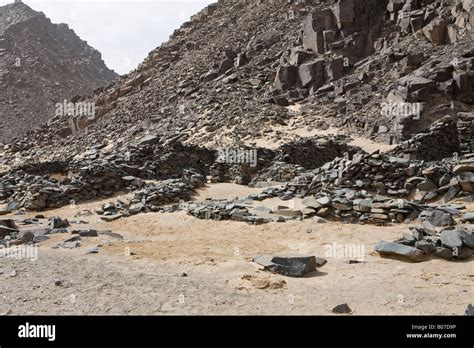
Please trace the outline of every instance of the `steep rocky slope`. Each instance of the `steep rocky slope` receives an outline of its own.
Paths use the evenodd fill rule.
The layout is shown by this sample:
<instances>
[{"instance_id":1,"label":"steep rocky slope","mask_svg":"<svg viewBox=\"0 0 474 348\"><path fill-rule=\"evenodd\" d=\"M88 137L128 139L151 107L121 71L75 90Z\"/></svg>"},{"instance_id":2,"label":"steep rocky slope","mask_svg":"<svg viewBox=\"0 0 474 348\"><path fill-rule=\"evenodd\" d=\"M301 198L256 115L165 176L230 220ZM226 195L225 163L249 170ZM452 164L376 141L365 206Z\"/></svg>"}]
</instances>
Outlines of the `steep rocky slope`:
<instances>
[{"instance_id":1,"label":"steep rocky slope","mask_svg":"<svg viewBox=\"0 0 474 348\"><path fill-rule=\"evenodd\" d=\"M6 142L16 135L35 128L55 115L56 109L55 105L78 95L92 94L95 89L103 86L115 79L117 75L106 67L99 52L89 46L86 42L81 40L66 24L55 25L42 13L34 11L25 4L21 2L0 7L0 142Z\"/></svg>"},{"instance_id":2,"label":"steep rocky slope","mask_svg":"<svg viewBox=\"0 0 474 348\"><path fill-rule=\"evenodd\" d=\"M376 313L458 313L463 309L473 281L468 269L474 252L474 81L473 0L222 0L199 13L174 33L168 42L153 51L136 70L90 96L73 98L73 102L94 103L97 113L87 116L57 117L0 149L0 232L0 246L40 244L46 256L34 270L39 273L41 294L27 295L42 306L22 306L28 310L44 312L46 303L57 305L63 288L72 296L73 311L120 313L121 308L102 300L117 292L128 312L176 312L218 310L232 312L233 295L245 294L246 307L236 300L239 312L257 312L328 313L335 303L352 303L345 312ZM121 266L115 278L92 272L108 296L99 296L93 285L93 300L79 285L83 273L59 268L61 279L52 281L54 267L80 253L85 257L118 256L129 264L142 257L148 266L164 270L162 295L170 301L136 296L136 283ZM7 272L5 292L32 293L22 285L31 269L15 261ZM280 275L302 277L327 263L324 277L311 276L293 283L255 269L250 260ZM194 290L176 279L206 284L220 283L232 287L232 294L201 287ZM324 302L307 299L308 287L325 289ZM266 301L262 292L247 292L252 285L273 291ZM385 257L425 264L400 265L387 261ZM156 294L157 279L145 280L146 288ZM61 305L52 308L54 312L71 310ZM445 301L451 290L455 301ZM12 308L13 298L3 310ZM153 259L166 261L155 266Z\"/></svg>"},{"instance_id":3,"label":"steep rocky slope","mask_svg":"<svg viewBox=\"0 0 474 348\"><path fill-rule=\"evenodd\" d=\"M112 205L103 211L115 217L145 211L161 210L163 205L188 198L193 190L210 181L258 185L259 181L279 181L289 183L287 188L264 193L251 199L266 199L273 196L289 199L310 195L337 200L334 207L321 209L333 217L380 221L412 218L428 207L418 204L443 199L445 203L474 193L473 158L473 71L474 50L472 36L472 1L391 0L287 1L227 0L209 6L176 31L167 43L153 51L136 70L90 96L78 97L73 101L95 103L97 112L91 117L54 117L41 127L5 146L1 160L5 170L0 182L0 198L4 200L6 212L19 207L32 210L56 207L77 201L108 197L119 191L136 191L135 197L125 204ZM271 142L286 136L295 129L324 130L334 126L353 135L361 134L390 143L405 140L388 155L377 153L368 154L350 145L348 136L313 136L308 139L291 139L279 147L255 146L258 140L264 138ZM223 207L222 216L233 216L226 209L236 210L235 218L252 222L256 218L236 202L225 206L197 207L199 217ZM249 154L258 153L254 166L227 159L220 163L218 150L240 147ZM374 196L377 217L371 217L368 206L351 212L357 201ZM417 204L401 209L393 199L410 199L416 195ZM143 179L172 180L164 183L146 185Z\"/></svg>"},{"instance_id":4,"label":"steep rocky slope","mask_svg":"<svg viewBox=\"0 0 474 348\"><path fill-rule=\"evenodd\" d=\"M167 43L153 51L137 69L104 90L97 91L94 99L83 98L98 105L95 118L76 118L72 128L70 119L57 117L41 128L15 143L15 151L21 149L23 158L54 154L63 159L84 153L94 146L120 146L148 133L157 134L162 140L177 139L190 143L217 146L244 143L251 144L262 137L277 139L283 134L274 131L275 127L306 129L323 129L334 126L388 143L395 143L427 129L434 122L447 115L458 118L458 113L472 113L472 62L474 54L472 44L472 4L470 0L449 2L429 0L419 1L385 0L295 1L279 2L227 0L209 6L176 31ZM401 117L383 106L394 104L420 104L421 117Z\"/></svg>"}]
</instances>

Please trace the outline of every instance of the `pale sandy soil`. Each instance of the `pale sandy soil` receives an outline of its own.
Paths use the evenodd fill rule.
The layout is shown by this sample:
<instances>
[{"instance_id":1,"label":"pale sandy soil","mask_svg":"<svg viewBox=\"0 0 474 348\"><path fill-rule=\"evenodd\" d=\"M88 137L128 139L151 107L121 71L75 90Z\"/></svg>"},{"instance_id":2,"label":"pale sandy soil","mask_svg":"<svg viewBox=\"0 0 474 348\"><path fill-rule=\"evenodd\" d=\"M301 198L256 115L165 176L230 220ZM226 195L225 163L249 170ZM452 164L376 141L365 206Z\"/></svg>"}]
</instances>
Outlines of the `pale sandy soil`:
<instances>
[{"instance_id":1,"label":"pale sandy soil","mask_svg":"<svg viewBox=\"0 0 474 348\"><path fill-rule=\"evenodd\" d=\"M333 136L346 134L338 128L329 127L327 130L315 129L310 130L302 128L297 128L293 129L288 127L278 126L272 126L271 128L274 132L269 134L269 136L256 139L254 138L246 142L246 145L251 146L254 144L258 147L268 148L274 150L286 143L298 139L312 138L318 136ZM389 145L378 143L366 138L351 136L353 140L349 142L349 145L359 147L369 153L379 150L382 152L386 152L396 147L396 145Z\"/></svg>"},{"instance_id":2,"label":"pale sandy soil","mask_svg":"<svg viewBox=\"0 0 474 348\"><path fill-rule=\"evenodd\" d=\"M381 239L390 240L398 239L407 226L380 227L332 223L319 224L312 220L252 226L243 223L226 221L220 222L199 220L182 212L142 214L110 223L101 222L96 215L79 218L91 224L79 226L119 232L125 239L119 240L103 236L96 238L82 238L82 246L74 250L50 249L53 245L70 237L70 235L57 235L40 245L38 261L2 259L0 266L0 314L271 314L330 315L332 307L347 302L356 315L369 314L462 314L467 305L474 302L474 261L462 262L449 262L437 259L417 264L382 258L373 252L374 245ZM327 258L329 263L309 278L297 279L269 273L250 260L255 256L262 253L275 254L310 254ZM220 184L205 188L196 199L215 198L230 198L260 191L234 185ZM351 264L345 263L352 257L329 257L325 245L334 243L341 245L354 245L365 248L365 263ZM58 209L44 213L47 217L57 215L73 219L78 210L93 209L106 201ZM101 244L99 254L84 255L86 247ZM16 270L16 276L10 276L12 270ZM55 285L57 279L61 284Z\"/></svg>"}]
</instances>

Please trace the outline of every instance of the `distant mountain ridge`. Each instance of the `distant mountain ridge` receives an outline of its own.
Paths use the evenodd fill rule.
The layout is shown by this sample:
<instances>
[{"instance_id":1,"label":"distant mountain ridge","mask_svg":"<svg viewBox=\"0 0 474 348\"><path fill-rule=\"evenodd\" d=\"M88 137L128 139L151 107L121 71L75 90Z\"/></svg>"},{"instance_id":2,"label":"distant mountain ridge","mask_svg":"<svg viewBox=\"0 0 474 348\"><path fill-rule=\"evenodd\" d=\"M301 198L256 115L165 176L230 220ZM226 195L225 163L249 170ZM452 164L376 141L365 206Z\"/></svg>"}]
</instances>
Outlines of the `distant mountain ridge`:
<instances>
[{"instance_id":1,"label":"distant mountain ridge","mask_svg":"<svg viewBox=\"0 0 474 348\"><path fill-rule=\"evenodd\" d=\"M16 136L34 128L51 118L55 116L55 105L78 95L88 95L98 88L106 85L119 76L105 65L100 53L78 37L66 24L53 24L43 13L35 11L24 3L20 2L0 7L0 142L5 142Z\"/></svg>"}]
</instances>

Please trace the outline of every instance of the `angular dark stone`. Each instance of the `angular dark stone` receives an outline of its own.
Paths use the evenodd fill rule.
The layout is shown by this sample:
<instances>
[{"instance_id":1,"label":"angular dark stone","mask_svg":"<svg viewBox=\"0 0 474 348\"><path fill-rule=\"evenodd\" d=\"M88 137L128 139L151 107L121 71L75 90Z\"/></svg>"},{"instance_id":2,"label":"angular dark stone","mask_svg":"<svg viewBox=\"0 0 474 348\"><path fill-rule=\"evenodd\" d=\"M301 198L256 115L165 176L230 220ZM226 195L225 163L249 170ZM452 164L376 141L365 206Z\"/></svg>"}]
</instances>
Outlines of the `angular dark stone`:
<instances>
[{"instance_id":1,"label":"angular dark stone","mask_svg":"<svg viewBox=\"0 0 474 348\"><path fill-rule=\"evenodd\" d=\"M466 246L472 249L474 249L474 234L471 232L467 231L462 227L461 226L458 230L459 237Z\"/></svg>"},{"instance_id":2,"label":"angular dark stone","mask_svg":"<svg viewBox=\"0 0 474 348\"><path fill-rule=\"evenodd\" d=\"M470 316L474 316L474 306L471 304L469 304L465 311L465 315Z\"/></svg>"},{"instance_id":3,"label":"angular dark stone","mask_svg":"<svg viewBox=\"0 0 474 348\"><path fill-rule=\"evenodd\" d=\"M453 251L447 248L441 247L437 247L436 249L435 256L439 257L440 258L448 260L453 258Z\"/></svg>"},{"instance_id":4,"label":"angular dark stone","mask_svg":"<svg viewBox=\"0 0 474 348\"><path fill-rule=\"evenodd\" d=\"M283 65L278 69L275 84L275 88L283 92L296 88L300 85L299 75L299 71L298 67L289 65Z\"/></svg>"},{"instance_id":5,"label":"angular dark stone","mask_svg":"<svg viewBox=\"0 0 474 348\"><path fill-rule=\"evenodd\" d=\"M466 248L461 248L459 249L455 249L454 253L453 251L453 257L454 255L455 259L462 260L466 260L472 257L472 251Z\"/></svg>"},{"instance_id":6,"label":"angular dark stone","mask_svg":"<svg viewBox=\"0 0 474 348\"><path fill-rule=\"evenodd\" d=\"M425 180L423 181L417 185L417 188L421 191L429 192L433 191L437 189L437 187L432 181L428 180Z\"/></svg>"},{"instance_id":7,"label":"angular dark stone","mask_svg":"<svg viewBox=\"0 0 474 348\"><path fill-rule=\"evenodd\" d=\"M50 219L48 224L48 228L52 230L53 229L66 228L71 225L67 219L63 219L59 217L54 217Z\"/></svg>"},{"instance_id":8,"label":"angular dark stone","mask_svg":"<svg viewBox=\"0 0 474 348\"><path fill-rule=\"evenodd\" d=\"M117 214L115 215L101 216L100 219L106 222L111 222L119 219L122 218L123 215L121 214Z\"/></svg>"},{"instance_id":9,"label":"angular dark stone","mask_svg":"<svg viewBox=\"0 0 474 348\"><path fill-rule=\"evenodd\" d=\"M463 243L461 239L457 230L453 229L451 230L443 230L440 235L441 241L443 246L444 246L451 249L458 248L458 249L462 247Z\"/></svg>"},{"instance_id":10,"label":"angular dark stone","mask_svg":"<svg viewBox=\"0 0 474 348\"><path fill-rule=\"evenodd\" d=\"M430 211L425 211L420 214L420 217L421 221L429 221L432 225L436 227L445 226L450 226L454 224L455 223L453 218L451 214L445 212L440 210L435 209Z\"/></svg>"},{"instance_id":11,"label":"angular dark stone","mask_svg":"<svg viewBox=\"0 0 474 348\"><path fill-rule=\"evenodd\" d=\"M318 264L324 264L321 258L318 262L315 256L281 256L261 255L254 258L253 261L263 266L273 272L292 277L303 277L308 274L314 272L318 266Z\"/></svg>"},{"instance_id":12,"label":"angular dark stone","mask_svg":"<svg viewBox=\"0 0 474 348\"><path fill-rule=\"evenodd\" d=\"M427 254L432 254L436 252L436 246L433 244L425 240L421 240L421 241L416 242L415 247L420 250Z\"/></svg>"},{"instance_id":13,"label":"angular dark stone","mask_svg":"<svg viewBox=\"0 0 474 348\"><path fill-rule=\"evenodd\" d=\"M159 138L157 136L153 135L150 134L145 136L141 139L138 141L138 145L141 146L148 146L153 145L159 142Z\"/></svg>"},{"instance_id":14,"label":"angular dark stone","mask_svg":"<svg viewBox=\"0 0 474 348\"><path fill-rule=\"evenodd\" d=\"M408 259L415 262L419 262L425 260L425 253L415 248L407 246L392 242L380 241L375 248L375 252L376 251L384 255L393 255Z\"/></svg>"},{"instance_id":15,"label":"angular dark stone","mask_svg":"<svg viewBox=\"0 0 474 348\"><path fill-rule=\"evenodd\" d=\"M338 305L332 309L332 312L338 314L348 314L352 312L351 308L349 307L347 303L343 304Z\"/></svg>"}]
</instances>

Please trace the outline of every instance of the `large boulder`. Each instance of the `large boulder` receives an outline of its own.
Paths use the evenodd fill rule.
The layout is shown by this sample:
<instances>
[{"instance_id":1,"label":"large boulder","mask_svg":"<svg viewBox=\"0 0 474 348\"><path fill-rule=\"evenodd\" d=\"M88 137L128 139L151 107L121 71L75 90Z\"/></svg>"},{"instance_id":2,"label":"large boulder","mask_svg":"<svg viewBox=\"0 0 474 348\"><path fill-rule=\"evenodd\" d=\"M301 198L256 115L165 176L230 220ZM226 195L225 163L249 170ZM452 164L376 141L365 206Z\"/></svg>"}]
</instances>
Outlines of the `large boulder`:
<instances>
[{"instance_id":1,"label":"large boulder","mask_svg":"<svg viewBox=\"0 0 474 348\"><path fill-rule=\"evenodd\" d=\"M283 92L296 88L300 85L299 74L299 70L297 66L289 65L281 65L278 69L276 76L275 88Z\"/></svg>"},{"instance_id":2,"label":"large boulder","mask_svg":"<svg viewBox=\"0 0 474 348\"><path fill-rule=\"evenodd\" d=\"M422 29L423 33L427 38L431 42L434 44L439 45L445 44L446 40L447 21L441 18L436 18L427 25Z\"/></svg>"},{"instance_id":3,"label":"large boulder","mask_svg":"<svg viewBox=\"0 0 474 348\"><path fill-rule=\"evenodd\" d=\"M311 50L317 53L325 53L324 36L323 32L335 28L334 21L334 15L330 9L325 9L327 10L317 11L309 14L306 19L304 24L303 45L305 49Z\"/></svg>"},{"instance_id":4,"label":"large boulder","mask_svg":"<svg viewBox=\"0 0 474 348\"><path fill-rule=\"evenodd\" d=\"M423 261L425 258L425 253L418 249L400 244L391 242L380 241L375 248L375 252L376 251L383 255L395 256L412 261L417 262Z\"/></svg>"},{"instance_id":5,"label":"large boulder","mask_svg":"<svg viewBox=\"0 0 474 348\"><path fill-rule=\"evenodd\" d=\"M460 235L457 230L453 229L449 230L445 230L441 232L440 236L443 247L444 246L451 249L458 248L458 249L462 247L463 245Z\"/></svg>"},{"instance_id":6,"label":"large boulder","mask_svg":"<svg viewBox=\"0 0 474 348\"><path fill-rule=\"evenodd\" d=\"M344 58L340 57L330 61L326 68L326 74L329 81L332 81L337 80L343 77L344 75Z\"/></svg>"},{"instance_id":7,"label":"large boulder","mask_svg":"<svg viewBox=\"0 0 474 348\"><path fill-rule=\"evenodd\" d=\"M352 23L354 21L355 17L354 4L354 0L339 0L336 4L334 8L334 14L339 28L342 28L346 24Z\"/></svg>"},{"instance_id":8,"label":"large boulder","mask_svg":"<svg viewBox=\"0 0 474 348\"><path fill-rule=\"evenodd\" d=\"M299 78L303 87L312 88L314 91L323 85L325 81L325 59L317 59L303 64L299 68Z\"/></svg>"},{"instance_id":9,"label":"large boulder","mask_svg":"<svg viewBox=\"0 0 474 348\"><path fill-rule=\"evenodd\" d=\"M474 72L470 71L465 72L455 73L453 75L455 84L454 87L455 95L455 99L467 103L474 103Z\"/></svg>"},{"instance_id":10,"label":"large boulder","mask_svg":"<svg viewBox=\"0 0 474 348\"><path fill-rule=\"evenodd\" d=\"M455 222L451 214L447 212L441 210L435 209L431 210L428 210L424 211L420 214L420 218L421 222L427 221L436 227L451 226L455 224Z\"/></svg>"}]
</instances>

